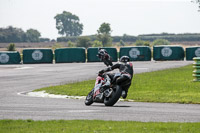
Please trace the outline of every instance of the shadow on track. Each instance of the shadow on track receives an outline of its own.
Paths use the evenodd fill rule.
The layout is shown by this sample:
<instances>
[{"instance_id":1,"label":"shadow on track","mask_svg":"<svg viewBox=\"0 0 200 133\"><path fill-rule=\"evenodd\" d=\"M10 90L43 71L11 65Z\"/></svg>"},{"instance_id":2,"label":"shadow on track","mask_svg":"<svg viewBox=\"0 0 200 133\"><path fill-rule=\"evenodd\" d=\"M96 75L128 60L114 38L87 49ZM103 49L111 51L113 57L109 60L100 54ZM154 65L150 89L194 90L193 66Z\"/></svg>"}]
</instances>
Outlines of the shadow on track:
<instances>
[{"instance_id":1,"label":"shadow on track","mask_svg":"<svg viewBox=\"0 0 200 133\"><path fill-rule=\"evenodd\" d=\"M115 108L113 107L118 108L123 107L124 108L128 108L132 106L123 105L119 105L111 106L99 105L92 105L90 106L101 107L106 107L113 108L111 107Z\"/></svg>"}]
</instances>

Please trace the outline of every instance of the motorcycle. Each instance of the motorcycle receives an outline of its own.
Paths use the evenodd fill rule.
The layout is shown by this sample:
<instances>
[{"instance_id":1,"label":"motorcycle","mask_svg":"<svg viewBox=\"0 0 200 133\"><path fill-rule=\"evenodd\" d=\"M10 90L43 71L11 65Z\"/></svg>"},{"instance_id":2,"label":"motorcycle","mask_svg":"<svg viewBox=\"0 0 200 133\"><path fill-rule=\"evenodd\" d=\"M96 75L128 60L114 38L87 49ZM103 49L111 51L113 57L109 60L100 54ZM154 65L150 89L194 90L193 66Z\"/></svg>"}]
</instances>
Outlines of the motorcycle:
<instances>
[{"instance_id":1,"label":"motorcycle","mask_svg":"<svg viewBox=\"0 0 200 133\"><path fill-rule=\"evenodd\" d=\"M106 50L100 49L99 50L99 51L97 55L97 56L100 60L101 62L102 60L107 67L109 66L113 66L112 59L112 57L106 52L104 51Z\"/></svg>"},{"instance_id":2,"label":"motorcycle","mask_svg":"<svg viewBox=\"0 0 200 133\"><path fill-rule=\"evenodd\" d=\"M106 107L107 106L113 106L119 99L122 93L122 87L116 84L116 79L120 77L121 73L115 73L115 74L111 82L111 84L109 88L105 89L104 88L102 92L102 85L105 84L105 79L101 76L98 75L96 79L95 85L91 92L88 94L85 100L85 105L89 106L90 105L94 102L99 103L104 103Z\"/></svg>"}]
</instances>

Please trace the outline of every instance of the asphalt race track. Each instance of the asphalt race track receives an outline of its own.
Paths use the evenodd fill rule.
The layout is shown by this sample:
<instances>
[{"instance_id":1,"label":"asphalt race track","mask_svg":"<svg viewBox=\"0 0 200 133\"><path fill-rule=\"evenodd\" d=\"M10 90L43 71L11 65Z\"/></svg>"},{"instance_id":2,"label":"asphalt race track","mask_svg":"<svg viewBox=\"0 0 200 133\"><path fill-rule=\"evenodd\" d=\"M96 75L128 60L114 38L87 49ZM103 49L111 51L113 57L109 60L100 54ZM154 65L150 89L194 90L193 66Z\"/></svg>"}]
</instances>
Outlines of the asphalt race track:
<instances>
[{"instance_id":1,"label":"asphalt race track","mask_svg":"<svg viewBox=\"0 0 200 133\"><path fill-rule=\"evenodd\" d=\"M13 65L0 65L0 119L22 119L45 120L63 119L67 120L78 119L87 119L92 120L96 119L101 120L115 120L119 121L123 120L140 121L147 122L151 121L174 122L200 122L200 105L194 104L180 104L158 103L125 102L119 102L113 107L106 107L102 104L98 104L96 103L91 106L84 106L84 100L68 99L50 98L32 97L20 94L19 93L32 91L32 90L47 86L58 85L73 82L91 79L95 79L97 72L106 67L101 63L66 63L64 64L35 64ZM135 73L139 73L152 71L183 66L194 62L182 61L168 61L162 62L150 61L148 62L134 62L134 69Z\"/></svg>"}]
</instances>

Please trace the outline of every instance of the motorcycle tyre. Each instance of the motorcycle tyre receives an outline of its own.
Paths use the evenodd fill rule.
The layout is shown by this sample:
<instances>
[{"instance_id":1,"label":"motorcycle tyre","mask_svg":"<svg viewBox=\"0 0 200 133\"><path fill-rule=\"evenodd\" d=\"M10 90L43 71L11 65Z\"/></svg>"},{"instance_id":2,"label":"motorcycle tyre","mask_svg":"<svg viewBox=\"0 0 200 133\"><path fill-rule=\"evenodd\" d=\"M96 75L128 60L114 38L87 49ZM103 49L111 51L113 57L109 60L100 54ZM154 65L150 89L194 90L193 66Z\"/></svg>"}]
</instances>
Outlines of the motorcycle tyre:
<instances>
[{"instance_id":1,"label":"motorcycle tyre","mask_svg":"<svg viewBox=\"0 0 200 133\"><path fill-rule=\"evenodd\" d=\"M114 89L110 97L106 98L105 96L104 101L105 106L113 106L119 99L122 93L122 90L120 86L117 86L115 90Z\"/></svg>"},{"instance_id":2,"label":"motorcycle tyre","mask_svg":"<svg viewBox=\"0 0 200 133\"><path fill-rule=\"evenodd\" d=\"M85 105L88 106L92 104L93 102L93 94L92 96L93 92L93 89L87 96L85 100Z\"/></svg>"}]
</instances>

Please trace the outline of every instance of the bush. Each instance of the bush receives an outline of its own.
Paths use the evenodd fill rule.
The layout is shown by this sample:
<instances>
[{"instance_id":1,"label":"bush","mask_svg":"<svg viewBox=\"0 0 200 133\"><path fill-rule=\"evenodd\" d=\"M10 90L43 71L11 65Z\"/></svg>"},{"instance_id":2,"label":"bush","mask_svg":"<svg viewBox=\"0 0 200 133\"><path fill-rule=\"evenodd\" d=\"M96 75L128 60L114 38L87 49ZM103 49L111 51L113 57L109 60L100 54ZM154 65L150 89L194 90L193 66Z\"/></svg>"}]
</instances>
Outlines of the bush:
<instances>
[{"instance_id":1,"label":"bush","mask_svg":"<svg viewBox=\"0 0 200 133\"><path fill-rule=\"evenodd\" d=\"M90 38L85 36L81 36L83 37L79 37L77 43L77 47L83 47L87 48L92 46L92 44Z\"/></svg>"},{"instance_id":2,"label":"bush","mask_svg":"<svg viewBox=\"0 0 200 133\"><path fill-rule=\"evenodd\" d=\"M112 46L112 39L110 35L108 34L99 34L98 33L97 38L100 42L102 42L103 47L108 47Z\"/></svg>"},{"instance_id":3,"label":"bush","mask_svg":"<svg viewBox=\"0 0 200 133\"><path fill-rule=\"evenodd\" d=\"M58 48L62 48L64 46L61 44L57 43L53 45L52 48L54 50Z\"/></svg>"},{"instance_id":4,"label":"bush","mask_svg":"<svg viewBox=\"0 0 200 133\"><path fill-rule=\"evenodd\" d=\"M92 47L103 47L102 42L101 42L97 40L96 39L93 43Z\"/></svg>"},{"instance_id":5,"label":"bush","mask_svg":"<svg viewBox=\"0 0 200 133\"><path fill-rule=\"evenodd\" d=\"M153 40L152 46L157 45L170 45L170 42L168 40L162 39L158 39L154 41Z\"/></svg>"},{"instance_id":6,"label":"bush","mask_svg":"<svg viewBox=\"0 0 200 133\"><path fill-rule=\"evenodd\" d=\"M70 47L75 47L75 43L74 43L70 41L67 42L69 48Z\"/></svg>"},{"instance_id":7,"label":"bush","mask_svg":"<svg viewBox=\"0 0 200 133\"><path fill-rule=\"evenodd\" d=\"M144 44L144 46L150 46L150 42L149 41L145 41Z\"/></svg>"},{"instance_id":8,"label":"bush","mask_svg":"<svg viewBox=\"0 0 200 133\"><path fill-rule=\"evenodd\" d=\"M13 43L9 44L9 46L7 48L8 51L16 51L15 45L16 44Z\"/></svg>"},{"instance_id":9,"label":"bush","mask_svg":"<svg viewBox=\"0 0 200 133\"><path fill-rule=\"evenodd\" d=\"M137 46L150 46L150 42L149 41L137 40L135 44Z\"/></svg>"}]
</instances>

